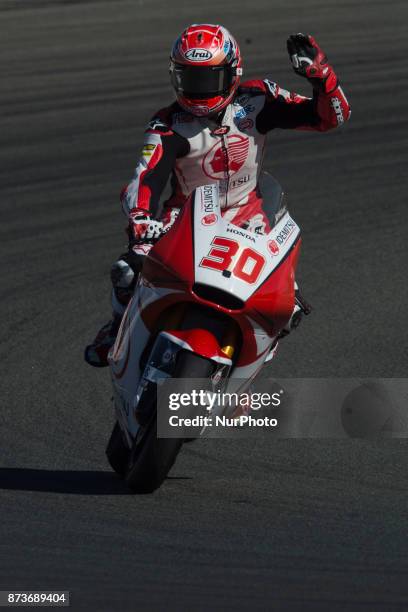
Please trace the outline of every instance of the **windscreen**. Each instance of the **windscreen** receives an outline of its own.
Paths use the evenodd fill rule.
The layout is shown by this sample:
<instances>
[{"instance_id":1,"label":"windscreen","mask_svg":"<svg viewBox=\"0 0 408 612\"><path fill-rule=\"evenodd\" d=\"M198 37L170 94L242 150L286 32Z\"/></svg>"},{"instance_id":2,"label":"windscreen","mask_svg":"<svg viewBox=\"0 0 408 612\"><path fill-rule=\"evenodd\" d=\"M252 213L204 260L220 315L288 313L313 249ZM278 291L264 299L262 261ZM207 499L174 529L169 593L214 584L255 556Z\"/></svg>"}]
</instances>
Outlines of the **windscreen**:
<instances>
[{"instance_id":1,"label":"windscreen","mask_svg":"<svg viewBox=\"0 0 408 612\"><path fill-rule=\"evenodd\" d=\"M263 208L267 213L271 223L277 222L286 210L284 194L281 186L276 179L273 178L269 173L262 171L259 176L258 181L258 189L257 187L258 195L263 199Z\"/></svg>"}]
</instances>

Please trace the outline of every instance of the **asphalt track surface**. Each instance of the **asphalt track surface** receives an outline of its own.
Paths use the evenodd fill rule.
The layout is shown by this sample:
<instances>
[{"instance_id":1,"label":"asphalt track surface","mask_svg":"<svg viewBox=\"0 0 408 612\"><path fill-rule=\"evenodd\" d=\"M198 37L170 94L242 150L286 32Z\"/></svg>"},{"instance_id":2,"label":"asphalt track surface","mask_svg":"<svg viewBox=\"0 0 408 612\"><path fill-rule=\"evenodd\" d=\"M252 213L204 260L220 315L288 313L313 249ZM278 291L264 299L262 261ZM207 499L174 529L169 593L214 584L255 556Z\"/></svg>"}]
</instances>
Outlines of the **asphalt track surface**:
<instances>
[{"instance_id":1,"label":"asphalt track surface","mask_svg":"<svg viewBox=\"0 0 408 612\"><path fill-rule=\"evenodd\" d=\"M283 345L268 373L278 376L405 377L408 357L406 335L408 213L406 208L407 166L407 2L341 0L225 2L124 1L1 0L0 4L1 110L0 126L1 278L0 348L1 352L0 589L70 589L73 609L100 610L407 610L408 604L407 570L407 446L405 441L295 440L200 441L185 447L170 477L159 491L149 496L132 496L108 469L103 450L113 422L108 372L91 370L82 360L82 349L109 315L109 267L125 243L117 194L137 161L144 123L172 97L167 80L167 57L173 38L188 22L223 22L241 41L247 76L268 76L287 88L307 94L309 86L292 72L286 53L286 35L295 31L310 31L325 48L340 75L354 113L346 128L326 135L283 131L272 134L265 166L283 183L304 238L300 275L305 293L316 311Z\"/></svg>"}]
</instances>

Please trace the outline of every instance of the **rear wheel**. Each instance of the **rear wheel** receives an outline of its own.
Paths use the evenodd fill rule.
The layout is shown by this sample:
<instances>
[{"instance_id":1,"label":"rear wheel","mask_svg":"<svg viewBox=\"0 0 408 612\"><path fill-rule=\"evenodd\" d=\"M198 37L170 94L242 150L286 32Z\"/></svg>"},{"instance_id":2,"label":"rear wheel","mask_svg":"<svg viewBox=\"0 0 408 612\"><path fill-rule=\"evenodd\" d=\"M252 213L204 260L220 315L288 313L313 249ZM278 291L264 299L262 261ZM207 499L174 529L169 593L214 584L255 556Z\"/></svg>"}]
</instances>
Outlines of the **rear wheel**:
<instances>
[{"instance_id":1,"label":"rear wheel","mask_svg":"<svg viewBox=\"0 0 408 612\"><path fill-rule=\"evenodd\" d=\"M140 493L151 493L160 486L168 474L175 461L184 441L182 438L157 438L157 416L156 407L154 407L154 415L149 424L139 430L130 455L126 477L126 482L133 491ZM203 378L208 379L212 373L214 364L206 359L187 351L181 351L178 356L174 378ZM154 403L155 398L151 398Z\"/></svg>"},{"instance_id":2,"label":"rear wheel","mask_svg":"<svg viewBox=\"0 0 408 612\"><path fill-rule=\"evenodd\" d=\"M106 450L106 455L109 463L115 472L124 477L126 473L130 455L130 450L124 440L122 432L118 422L116 421L115 425L112 431Z\"/></svg>"}]
</instances>

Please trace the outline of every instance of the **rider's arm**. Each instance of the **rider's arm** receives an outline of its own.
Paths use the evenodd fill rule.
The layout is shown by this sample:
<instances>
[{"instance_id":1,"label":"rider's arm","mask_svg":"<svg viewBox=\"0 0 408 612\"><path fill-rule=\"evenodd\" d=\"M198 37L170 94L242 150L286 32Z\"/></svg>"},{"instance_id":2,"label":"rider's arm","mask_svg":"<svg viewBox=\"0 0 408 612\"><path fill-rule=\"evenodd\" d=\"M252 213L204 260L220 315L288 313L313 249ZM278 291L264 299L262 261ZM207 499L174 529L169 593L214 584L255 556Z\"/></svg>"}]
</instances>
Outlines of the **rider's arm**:
<instances>
[{"instance_id":1,"label":"rider's arm","mask_svg":"<svg viewBox=\"0 0 408 612\"><path fill-rule=\"evenodd\" d=\"M314 89L313 97L309 98L295 93L291 93L281 88L275 83L267 80L258 82L258 86L262 88L265 93L265 105L257 117L257 128L259 132L265 133L275 128L315 130L324 132L337 127L347 121L350 115L350 108L346 98L340 86L335 83L334 89L326 92L326 88L320 89Z\"/></svg>"},{"instance_id":2,"label":"rider's arm","mask_svg":"<svg viewBox=\"0 0 408 612\"><path fill-rule=\"evenodd\" d=\"M189 145L187 140L169 128L165 121L158 116L153 119L149 124L146 131L141 156L130 183L121 190L121 201L124 212L129 217L136 209L154 214L156 212L160 196L174 167L176 159L187 154L189 149Z\"/></svg>"},{"instance_id":3,"label":"rider's arm","mask_svg":"<svg viewBox=\"0 0 408 612\"><path fill-rule=\"evenodd\" d=\"M292 66L297 75L308 80L313 88L313 98L309 98L296 94L292 94L282 89L277 85L267 80L263 81L263 85L266 96L265 105L258 117L257 128L263 133L275 128L311 129L321 131L326 131L334 128L346 122L350 115L350 108L339 83L333 68L329 63L326 55L312 36L299 33L290 36L287 41L287 47Z\"/></svg>"}]
</instances>

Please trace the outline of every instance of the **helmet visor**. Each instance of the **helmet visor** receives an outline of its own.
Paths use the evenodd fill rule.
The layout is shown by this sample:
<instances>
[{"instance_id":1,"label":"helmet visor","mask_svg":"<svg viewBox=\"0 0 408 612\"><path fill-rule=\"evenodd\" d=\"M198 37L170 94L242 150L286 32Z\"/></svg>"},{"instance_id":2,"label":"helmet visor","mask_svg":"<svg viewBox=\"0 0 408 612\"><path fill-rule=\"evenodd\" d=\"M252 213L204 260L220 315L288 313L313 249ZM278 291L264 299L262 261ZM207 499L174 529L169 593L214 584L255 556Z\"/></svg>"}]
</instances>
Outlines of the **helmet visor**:
<instances>
[{"instance_id":1,"label":"helmet visor","mask_svg":"<svg viewBox=\"0 0 408 612\"><path fill-rule=\"evenodd\" d=\"M208 66L204 67L194 66L188 66L180 64L172 63L170 67L171 81L176 93L186 96L192 99L204 99L219 96L229 91L233 82L234 74L234 70L229 65L221 66Z\"/></svg>"}]
</instances>

